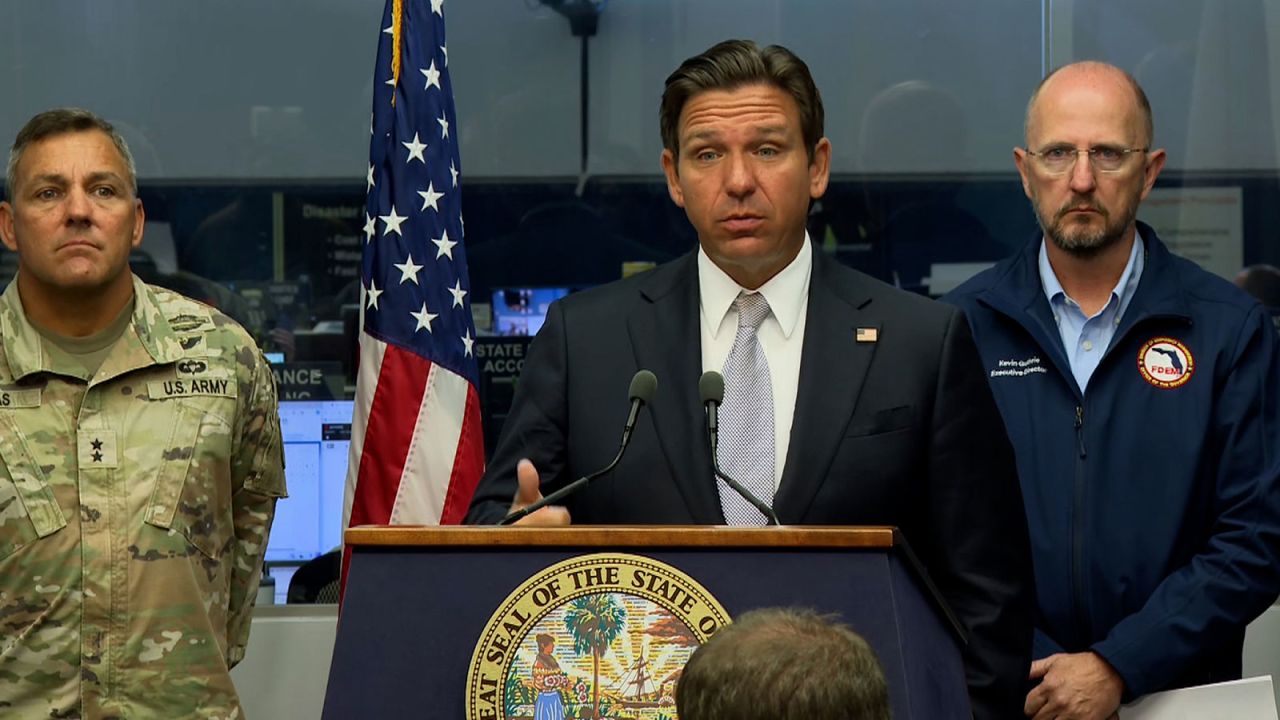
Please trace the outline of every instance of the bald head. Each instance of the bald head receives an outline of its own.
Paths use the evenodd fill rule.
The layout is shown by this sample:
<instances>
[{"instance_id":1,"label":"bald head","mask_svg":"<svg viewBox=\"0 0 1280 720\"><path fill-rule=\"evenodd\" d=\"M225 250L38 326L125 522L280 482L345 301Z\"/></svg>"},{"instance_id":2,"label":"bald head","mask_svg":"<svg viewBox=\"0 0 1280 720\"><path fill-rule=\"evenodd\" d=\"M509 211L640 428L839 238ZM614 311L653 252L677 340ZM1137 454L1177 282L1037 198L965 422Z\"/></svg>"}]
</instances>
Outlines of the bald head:
<instances>
[{"instance_id":1,"label":"bald head","mask_svg":"<svg viewBox=\"0 0 1280 720\"><path fill-rule=\"evenodd\" d=\"M1126 97L1127 110L1136 114L1136 119L1140 126L1141 136L1138 140L1142 146L1151 146L1154 137L1153 116L1148 98L1136 79L1129 73L1113 65L1096 61L1082 61L1059 67L1044 77L1033 92L1027 105L1024 127L1025 141L1030 145L1044 110L1040 101L1043 95L1067 92L1080 87L1102 88L1119 92L1117 98Z\"/></svg>"},{"instance_id":2,"label":"bald head","mask_svg":"<svg viewBox=\"0 0 1280 720\"><path fill-rule=\"evenodd\" d=\"M1152 147L1152 121L1149 103L1134 79L1119 68L1099 62L1082 62L1064 66L1045 77L1033 94L1027 108L1024 148L1014 148L1014 157L1027 197L1031 200L1039 222L1054 249L1080 259L1124 259L1136 230L1136 216L1139 205L1152 189L1167 156L1163 150ZM1048 152L1060 160L1068 153L1067 163L1050 168ZM1093 154L1097 152L1109 153L1105 160Z\"/></svg>"}]
</instances>

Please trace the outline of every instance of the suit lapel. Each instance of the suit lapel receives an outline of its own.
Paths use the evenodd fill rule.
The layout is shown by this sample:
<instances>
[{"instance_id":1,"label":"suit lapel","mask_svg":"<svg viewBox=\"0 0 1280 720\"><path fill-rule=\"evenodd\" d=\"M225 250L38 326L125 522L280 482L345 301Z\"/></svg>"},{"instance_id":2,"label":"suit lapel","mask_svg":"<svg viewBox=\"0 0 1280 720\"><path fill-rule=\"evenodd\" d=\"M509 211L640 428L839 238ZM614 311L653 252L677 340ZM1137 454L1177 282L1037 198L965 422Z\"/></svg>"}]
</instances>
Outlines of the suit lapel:
<instances>
[{"instance_id":1,"label":"suit lapel","mask_svg":"<svg viewBox=\"0 0 1280 720\"><path fill-rule=\"evenodd\" d=\"M835 275L838 268L833 260L815 248L793 422L786 462L775 502L775 509L784 523L797 523L803 520L815 494L823 482L853 412L877 345L875 337L884 332L877 320L861 310L870 302L870 296L855 283L841 282ZM864 329L863 342L858 342L858 331Z\"/></svg>"},{"instance_id":2,"label":"suit lapel","mask_svg":"<svg viewBox=\"0 0 1280 720\"><path fill-rule=\"evenodd\" d=\"M697 387L701 371L701 341L696 254L688 254L667 269L654 270L640 285L641 301L627 320L637 367L652 370L660 382L649 409L669 469L695 523L720 525L724 522L710 469L710 455Z\"/></svg>"}]
</instances>

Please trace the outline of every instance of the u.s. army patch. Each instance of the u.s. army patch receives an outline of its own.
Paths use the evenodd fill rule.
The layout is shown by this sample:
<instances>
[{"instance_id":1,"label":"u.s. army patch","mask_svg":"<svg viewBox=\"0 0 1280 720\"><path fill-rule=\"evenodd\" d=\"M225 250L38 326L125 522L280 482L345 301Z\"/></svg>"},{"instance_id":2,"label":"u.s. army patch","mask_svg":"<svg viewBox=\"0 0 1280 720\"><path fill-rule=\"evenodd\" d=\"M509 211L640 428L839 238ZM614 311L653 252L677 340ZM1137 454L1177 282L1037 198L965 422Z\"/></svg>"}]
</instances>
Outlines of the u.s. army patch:
<instances>
[{"instance_id":1,"label":"u.s. army patch","mask_svg":"<svg viewBox=\"0 0 1280 720\"><path fill-rule=\"evenodd\" d=\"M41 388L0 388L0 409L17 408L35 408L41 406Z\"/></svg>"},{"instance_id":2,"label":"u.s. army patch","mask_svg":"<svg viewBox=\"0 0 1280 720\"><path fill-rule=\"evenodd\" d=\"M116 468L118 464L116 437L114 430L102 429L89 429L83 428L77 433L78 453L78 464L81 469Z\"/></svg>"},{"instance_id":3,"label":"u.s. army patch","mask_svg":"<svg viewBox=\"0 0 1280 720\"><path fill-rule=\"evenodd\" d=\"M203 377L182 377L172 380L147 382L149 399L155 400L176 397L207 396L236 397L236 384L231 378L202 376Z\"/></svg>"}]
</instances>

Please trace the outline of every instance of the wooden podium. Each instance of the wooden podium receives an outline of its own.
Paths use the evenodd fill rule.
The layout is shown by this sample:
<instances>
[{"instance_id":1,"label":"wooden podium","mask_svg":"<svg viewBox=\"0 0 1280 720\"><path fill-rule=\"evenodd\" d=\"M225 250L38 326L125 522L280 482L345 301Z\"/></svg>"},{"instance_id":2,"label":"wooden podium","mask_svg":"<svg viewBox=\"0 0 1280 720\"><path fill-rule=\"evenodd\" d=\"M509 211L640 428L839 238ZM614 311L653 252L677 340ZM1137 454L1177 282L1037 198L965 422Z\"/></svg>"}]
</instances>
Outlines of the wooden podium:
<instances>
[{"instance_id":1,"label":"wooden podium","mask_svg":"<svg viewBox=\"0 0 1280 720\"><path fill-rule=\"evenodd\" d=\"M801 606L836 614L869 641L884 667L895 720L970 717L957 626L895 528L875 527L576 526L564 528L431 527L367 527L348 530L344 538L352 557L324 705L323 718L501 718L532 717L525 709L505 712L499 697L497 710L476 703L473 656L484 638L491 638L511 597L535 598L531 581L555 566L574 566L573 560L611 555L669 566L707 592L731 617L756 607ZM664 597L684 609L695 603L665 585L656 585L649 572L648 591L668 592ZM638 718L675 717L666 696L663 707L618 714ZM624 595L644 582L619 580L615 573L611 578L620 584L595 589ZM547 584L570 591L586 575L578 574L569 582ZM561 642L556 652L571 656L574 647ZM594 572L595 580L610 581L610 572ZM655 685L655 694L669 695L671 689ZM523 620L530 614L512 609L513 617ZM715 621L704 617L707 630ZM523 648L534 642L530 633Z\"/></svg>"}]
</instances>

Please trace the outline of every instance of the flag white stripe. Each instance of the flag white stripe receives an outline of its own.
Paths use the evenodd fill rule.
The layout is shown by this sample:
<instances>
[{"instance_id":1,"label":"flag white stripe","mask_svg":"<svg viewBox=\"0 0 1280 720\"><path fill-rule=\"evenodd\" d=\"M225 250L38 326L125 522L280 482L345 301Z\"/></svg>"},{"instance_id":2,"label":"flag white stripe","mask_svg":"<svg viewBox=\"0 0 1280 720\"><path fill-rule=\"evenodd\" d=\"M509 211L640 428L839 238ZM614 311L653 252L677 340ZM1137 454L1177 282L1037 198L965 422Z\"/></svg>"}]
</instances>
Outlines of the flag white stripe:
<instances>
[{"instance_id":1,"label":"flag white stripe","mask_svg":"<svg viewBox=\"0 0 1280 720\"><path fill-rule=\"evenodd\" d=\"M433 364L426 383L415 428L389 522L395 525L439 524L455 461L470 385L466 379L437 364Z\"/></svg>"},{"instance_id":2,"label":"flag white stripe","mask_svg":"<svg viewBox=\"0 0 1280 720\"><path fill-rule=\"evenodd\" d=\"M359 336L360 351L357 387L354 402L346 488L343 508L342 525L344 529L350 527L350 519L358 473L362 457L370 410L377 387L383 360L387 348L386 344L363 332Z\"/></svg>"}]
</instances>

